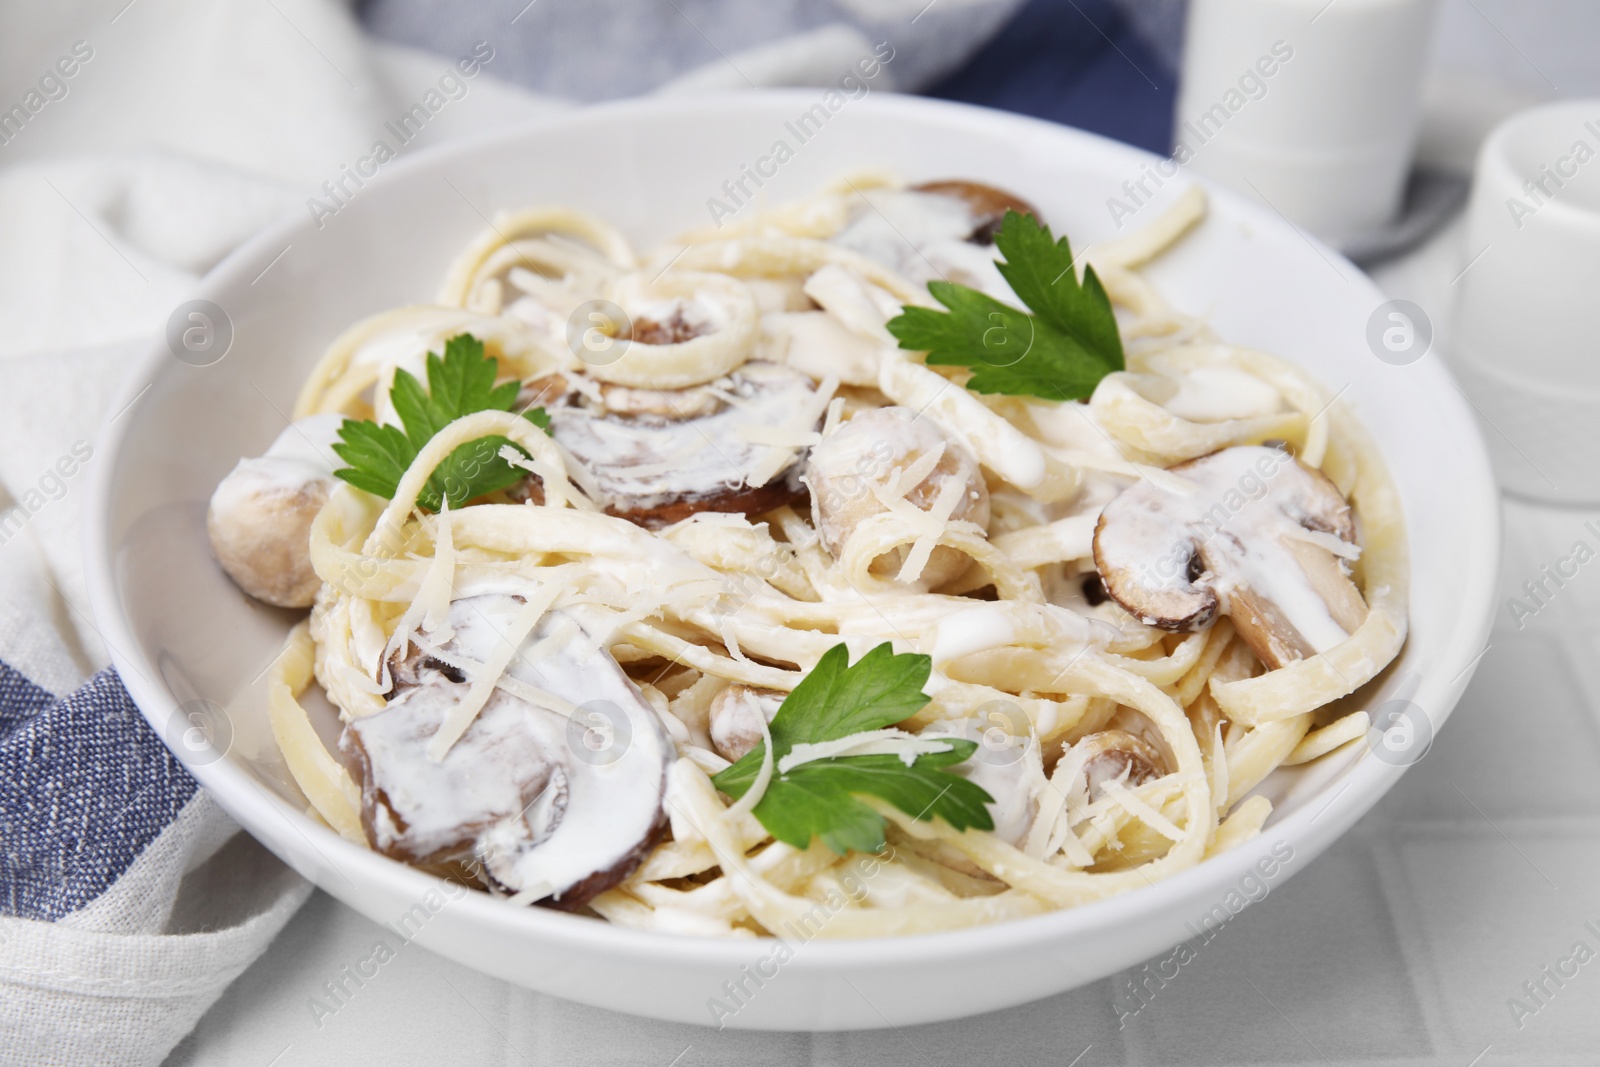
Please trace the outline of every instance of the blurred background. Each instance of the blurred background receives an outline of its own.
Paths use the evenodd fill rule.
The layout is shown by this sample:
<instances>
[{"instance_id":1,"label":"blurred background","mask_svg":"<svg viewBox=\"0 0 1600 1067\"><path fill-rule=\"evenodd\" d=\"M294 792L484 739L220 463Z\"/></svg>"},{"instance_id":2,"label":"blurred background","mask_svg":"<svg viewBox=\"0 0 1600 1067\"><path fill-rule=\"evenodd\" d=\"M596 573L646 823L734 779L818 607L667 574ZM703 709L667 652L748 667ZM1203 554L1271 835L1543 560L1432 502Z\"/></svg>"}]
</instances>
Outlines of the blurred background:
<instances>
[{"instance_id":1,"label":"blurred background","mask_svg":"<svg viewBox=\"0 0 1600 1067\"><path fill-rule=\"evenodd\" d=\"M443 109L404 151L580 103L650 92L687 92L761 85L826 85L876 41L891 41L897 55L878 86L1008 109L1059 121L1163 153L1171 150L1187 8L1184 0L601 0L364 0L61 0L0 6L0 111L37 100L0 128L0 308L0 356L99 344L154 330L188 284L248 232L316 191L437 79L444 59L467 55L481 42L494 52L467 96ZM1586 0L1440 0L1421 57L1420 162L1468 170L1481 135L1500 117L1543 99L1600 93L1600 6ZM1299 4L1328 23L1375 0L1304 0ZM75 46L92 56L68 78L51 74ZM1357 63L1349 68L1352 88L1364 77ZM107 239L127 261L107 255Z\"/></svg>"}]
</instances>

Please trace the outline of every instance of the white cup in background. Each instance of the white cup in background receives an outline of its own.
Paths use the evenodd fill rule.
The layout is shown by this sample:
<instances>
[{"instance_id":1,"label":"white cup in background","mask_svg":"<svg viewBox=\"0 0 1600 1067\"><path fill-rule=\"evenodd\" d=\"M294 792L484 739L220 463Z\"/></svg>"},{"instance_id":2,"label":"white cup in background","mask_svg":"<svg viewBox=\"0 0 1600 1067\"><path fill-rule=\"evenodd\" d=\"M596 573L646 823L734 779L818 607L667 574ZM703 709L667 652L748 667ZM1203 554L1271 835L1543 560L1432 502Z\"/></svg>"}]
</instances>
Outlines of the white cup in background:
<instances>
[{"instance_id":1,"label":"white cup in background","mask_svg":"<svg viewBox=\"0 0 1600 1067\"><path fill-rule=\"evenodd\" d=\"M1205 175L1267 203L1296 224L1335 244L1375 230L1391 222L1399 210L1417 133L1421 77L1437 0L1193 0L1189 13L1174 135L1175 158Z\"/></svg>"},{"instance_id":2,"label":"white cup in background","mask_svg":"<svg viewBox=\"0 0 1600 1067\"><path fill-rule=\"evenodd\" d=\"M1468 215L1465 272L1455 281L1455 305L1446 345L1450 363L1467 394L1488 424L1485 434L1502 488L1538 499L1569 504L1600 504L1600 99L1557 102L1522 111L1497 127L1480 149Z\"/></svg>"}]
</instances>

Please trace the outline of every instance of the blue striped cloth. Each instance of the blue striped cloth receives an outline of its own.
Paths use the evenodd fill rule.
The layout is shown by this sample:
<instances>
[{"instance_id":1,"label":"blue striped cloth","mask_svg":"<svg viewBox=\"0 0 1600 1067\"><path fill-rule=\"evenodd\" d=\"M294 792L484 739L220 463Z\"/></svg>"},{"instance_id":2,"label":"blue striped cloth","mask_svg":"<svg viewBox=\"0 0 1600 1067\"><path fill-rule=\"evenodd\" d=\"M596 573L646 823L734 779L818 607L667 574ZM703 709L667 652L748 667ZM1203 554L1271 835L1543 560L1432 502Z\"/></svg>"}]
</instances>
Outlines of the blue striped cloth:
<instances>
[{"instance_id":1,"label":"blue striped cloth","mask_svg":"<svg viewBox=\"0 0 1600 1067\"><path fill-rule=\"evenodd\" d=\"M1143 34L1128 14L1141 0L1030 0L1002 30L960 70L925 90L927 95L1031 115L1108 136L1160 154L1170 151L1176 95L1176 77L1170 57L1176 55L1182 10L1175 10L1167 26ZM1169 40L1155 41L1152 33L1164 33Z\"/></svg>"},{"instance_id":2,"label":"blue striped cloth","mask_svg":"<svg viewBox=\"0 0 1600 1067\"><path fill-rule=\"evenodd\" d=\"M198 790L197 783L146 722L113 670L102 670L68 698L58 698L0 662L0 889L0 913L33 920L55 921L95 901L174 820Z\"/></svg>"}]
</instances>

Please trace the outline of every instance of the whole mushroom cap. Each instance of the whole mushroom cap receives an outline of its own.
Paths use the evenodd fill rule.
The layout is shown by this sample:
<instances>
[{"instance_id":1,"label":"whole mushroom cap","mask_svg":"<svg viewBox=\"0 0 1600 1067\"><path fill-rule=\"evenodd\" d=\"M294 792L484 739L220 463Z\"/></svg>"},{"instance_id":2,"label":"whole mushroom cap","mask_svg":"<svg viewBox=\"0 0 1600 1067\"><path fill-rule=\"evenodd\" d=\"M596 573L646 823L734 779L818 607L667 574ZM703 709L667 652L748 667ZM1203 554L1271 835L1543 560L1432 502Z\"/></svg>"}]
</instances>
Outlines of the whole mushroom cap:
<instances>
[{"instance_id":1,"label":"whole mushroom cap","mask_svg":"<svg viewBox=\"0 0 1600 1067\"><path fill-rule=\"evenodd\" d=\"M260 469L265 460L244 461L219 487L207 514L207 530L214 555L228 575L244 592L271 605L288 608L310 607L321 583L312 567L308 548L311 524L329 496L331 482L319 478L288 486L277 473Z\"/></svg>"},{"instance_id":2,"label":"whole mushroom cap","mask_svg":"<svg viewBox=\"0 0 1600 1067\"><path fill-rule=\"evenodd\" d=\"M325 447L336 438L341 416L319 415L301 419L284 431L264 456L241 460L216 488L208 505L206 525L213 554L230 578L247 594L278 607L309 608L321 584L310 563L310 526L333 489L332 466Z\"/></svg>"}]
</instances>

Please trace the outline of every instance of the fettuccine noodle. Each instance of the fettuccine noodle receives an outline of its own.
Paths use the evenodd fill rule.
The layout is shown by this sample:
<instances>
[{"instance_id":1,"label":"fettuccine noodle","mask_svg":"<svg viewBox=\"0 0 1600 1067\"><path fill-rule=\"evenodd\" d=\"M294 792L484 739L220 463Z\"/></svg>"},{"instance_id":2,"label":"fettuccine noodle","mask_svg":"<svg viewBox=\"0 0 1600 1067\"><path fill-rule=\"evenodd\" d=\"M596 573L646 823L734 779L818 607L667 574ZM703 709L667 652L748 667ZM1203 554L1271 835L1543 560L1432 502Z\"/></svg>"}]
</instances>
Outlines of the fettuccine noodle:
<instances>
[{"instance_id":1,"label":"fettuccine noodle","mask_svg":"<svg viewBox=\"0 0 1600 1067\"><path fill-rule=\"evenodd\" d=\"M503 379L524 382L524 402L651 405L710 436L715 414L783 396L750 425L638 467L654 502L697 465L735 464L746 481L716 491L746 504L627 515L608 466L512 412L477 412L448 425L418 453L390 501L338 483L310 528L310 559L321 589L270 678L271 730L312 811L344 837L366 843L375 832L356 768L322 746L299 699L315 679L349 725L385 715L398 656L424 635L448 633L451 604L486 591L516 590L518 613L494 656L445 662L471 689L429 745L436 761L500 698L574 715L579 699L507 673L521 646L558 641L551 620L570 616L597 656L614 660L671 741L662 788L663 832L585 910L616 925L718 936L779 935L829 907L821 936L862 937L953 929L1063 909L1156 883L1258 834L1272 807L1256 790L1276 768L1322 758L1366 733L1365 712L1330 718L1321 710L1367 683L1397 656L1406 634L1408 564L1398 496L1370 439L1349 413L1292 363L1229 344L1165 300L1138 272L1205 220L1205 196L1195 189L1144 232L1086 253L1117 311L1127 361L1083 402L978 394L964 387L968 374L899 348L885 327L904 305L936 307L925 285L930 270L995 290L982 243L896 260L872 244L875 215L916 206L902 182L878 176L682 239L646 256L603 220L560 207L504 214L448 267L438 304L395 309L356 325L332 344L299 393L296 417L330 413L394 423L388 392L399 368L421 377L424 353L465 332L483 340ZM1150 624L1105 595L1112 576L1096 573L1101 510L1124 489L1194 493L1186 462L1265 443L1326 474L1354 511L1358 544L1321 540L1358 588L1365 615L1343 638L1270 670L1250 642L1240 606L1190 631ZM859 857L781 844L710 780L737 755L718 742L717 719L738 694L783 696L838 642L855 658L881 642L933 657L928 705L901 726L916 737L969 736L982 742L968 774L995 798L996 829L960 831L873 801L887 821L888 848L857 878ZM527 484L431 514L417 504L436 467L461 444L500 435ZM506 890L467 853L427 864L525 903L539 894ZM880 433L829 486L822 460L855 426ZM581 317L598 301L632 317L632 337Z\"/></svg>"}]
</instances>

